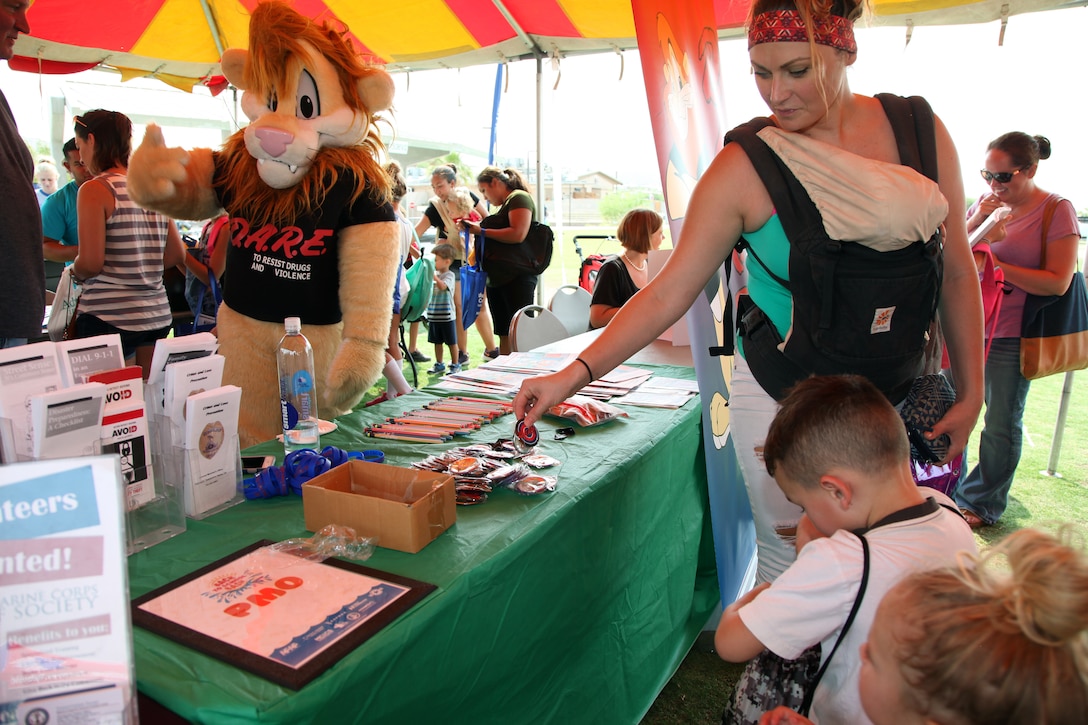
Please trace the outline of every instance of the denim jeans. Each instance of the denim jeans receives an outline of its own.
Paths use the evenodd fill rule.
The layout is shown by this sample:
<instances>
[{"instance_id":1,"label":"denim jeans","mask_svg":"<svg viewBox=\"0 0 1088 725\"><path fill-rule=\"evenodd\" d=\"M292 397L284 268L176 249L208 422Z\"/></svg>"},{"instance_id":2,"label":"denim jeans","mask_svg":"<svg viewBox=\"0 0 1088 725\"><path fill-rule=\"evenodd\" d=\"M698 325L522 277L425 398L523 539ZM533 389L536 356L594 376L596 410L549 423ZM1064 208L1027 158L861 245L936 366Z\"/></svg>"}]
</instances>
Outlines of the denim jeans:
<instances>
[{"instance_id":1,"label":"denim jeans","mask_svg":"<svg viewBox=\"0 0 1088 725\"><path fill-rule=\"evenodd\" d=\"M28 342L28 338L0 337L0 349L16 347L26 345Z\"/></svg>"},{"instance_id":2,"label":"denim jeans","mask_svg":"<svg viewBox=\"0 0 1088 725\"><path fill-rule=\"evenodd\" d=\"M953 498L958 505L975 513L987 523L995 523L1005 511L1013 478L1021 457L1023 433L1022 420L1030 384L1020 373L1020 338L998 338L993 340L985 366L985 405L984 425L979 444L979 462L960 483Z\"/></svg>"}]
</instances>

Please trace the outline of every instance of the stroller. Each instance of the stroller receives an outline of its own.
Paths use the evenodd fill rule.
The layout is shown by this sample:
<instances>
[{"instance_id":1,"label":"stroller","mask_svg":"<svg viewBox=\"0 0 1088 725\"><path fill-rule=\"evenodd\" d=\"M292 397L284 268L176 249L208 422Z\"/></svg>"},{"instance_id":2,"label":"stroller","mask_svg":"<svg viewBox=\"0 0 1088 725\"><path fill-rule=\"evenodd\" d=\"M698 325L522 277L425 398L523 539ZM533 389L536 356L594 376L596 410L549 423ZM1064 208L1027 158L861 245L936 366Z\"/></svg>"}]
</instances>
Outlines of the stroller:
<instances>
[{"instance_id":1,"label":"stroller","mask_svg":"<svg viewBox=\"0 0 1088 725\"><path fill-rule=\"evenodd\" d=\"M577 235L572 238L580 261L579 286L592 294L594 290L598 273L601 266L607 259L607 255L596 253L585 256L579 240L592 239L599 240L597 247L604 241L614 241L615 237L611 235Z\"/></svg>"}]
</instances>

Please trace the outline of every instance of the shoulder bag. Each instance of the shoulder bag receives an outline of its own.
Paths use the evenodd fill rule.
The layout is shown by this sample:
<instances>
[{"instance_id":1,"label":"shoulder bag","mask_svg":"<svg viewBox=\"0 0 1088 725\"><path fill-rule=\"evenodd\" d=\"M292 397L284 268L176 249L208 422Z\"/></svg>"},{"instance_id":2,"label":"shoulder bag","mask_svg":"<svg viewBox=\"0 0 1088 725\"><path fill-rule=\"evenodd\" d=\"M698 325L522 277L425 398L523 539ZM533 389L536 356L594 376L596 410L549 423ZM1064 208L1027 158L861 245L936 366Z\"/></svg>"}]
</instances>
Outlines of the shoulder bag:
<instances>
[{"instance_id":1,"label":"shoulder bag","mask_svg":"<svg viewBox=\"0 0 1088 725\"><path fill-rule=\"evenodd\" d=\"M50 340L56 342L74 338L74 330L79 300L82 292L82 287L72 278L71 265L66 265L62 271L51 307L47 329Z\"/></svg>"},{"instance_id":2,"label":"shoulder bag","mask_svg":"<svg viewBox=\"0 0 1088 725\"><path fill-rule=\"evenodd\" d=\"M1065 294L1048 296L1028 294L1025 302L1021 330L1020 359L1021 373L1028 381L1059 373L1088 368L1088 295L1083 274L1078 267ZM1055 196L1046 202L1043 218L1040 269L1046 268L1047 237L1055 209L1062 199Z\"/></svg>"},{"instance_id":3,"label":"shoulder bag","mask_svg":"<svg viewBox=\"0 0 1088 725\"><path fill-rule=\"evenodd\" d=\"M480 266L493 280L510 279L523 275L541 275L550 265L554 243L554 233L549 226L533 221L523 242L512 244L493 240L489 242L485 241L486 231L483 226L486 219L481 222L482 232L476 239L476 258Z\"/></svg>"}]
</instances>

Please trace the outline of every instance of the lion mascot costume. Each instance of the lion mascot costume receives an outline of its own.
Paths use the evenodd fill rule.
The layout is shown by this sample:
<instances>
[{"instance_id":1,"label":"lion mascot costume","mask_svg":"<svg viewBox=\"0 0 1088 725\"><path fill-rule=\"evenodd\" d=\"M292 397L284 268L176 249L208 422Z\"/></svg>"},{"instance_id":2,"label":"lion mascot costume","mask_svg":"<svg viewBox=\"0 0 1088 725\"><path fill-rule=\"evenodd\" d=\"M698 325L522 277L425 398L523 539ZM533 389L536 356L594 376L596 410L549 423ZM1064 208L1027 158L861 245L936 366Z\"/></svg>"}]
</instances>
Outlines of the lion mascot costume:
<instances>
[{"instance_id":1,"label":"lion mascot costume","mask_svg":"<svg viewBox=\"0 0 1088 725\"><path fill-rule=\"evenodd\" d=\"M261 2L251 14L248 51L229 49L222 58L223 75L242 92L242 108L251 124L228 139L221 150L166 148L161 130L152 124L129 162L129 191L138 204L179 219L212 218L223 208L231 217L231 244L227 252L223 301L218 314L219 349L225 358L224 381L243 388L238 434L243 447L273 438L281 429L276 355L285 317L298 316L314 350L319 414L329 419L350 411L382 372L391 316L393 288L399 256L399 234L390 197L390 183L377 160L383 147L374 124L376 114L391 107L395 87L385 70L364 65L341 30L311 21L280 1Z\"/></svg>"}]
</instances>

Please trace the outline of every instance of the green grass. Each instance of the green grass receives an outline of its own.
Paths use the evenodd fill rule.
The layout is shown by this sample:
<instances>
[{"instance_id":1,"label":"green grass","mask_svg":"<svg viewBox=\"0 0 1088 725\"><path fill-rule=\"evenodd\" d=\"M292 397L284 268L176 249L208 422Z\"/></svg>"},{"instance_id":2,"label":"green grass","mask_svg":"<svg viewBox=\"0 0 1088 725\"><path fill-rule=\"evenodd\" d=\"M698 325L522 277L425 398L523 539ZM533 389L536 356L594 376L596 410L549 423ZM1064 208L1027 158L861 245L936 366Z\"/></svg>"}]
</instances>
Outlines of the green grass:
<instances>
[{"instance_id":1,"label":"green grass","mask_svg":"<svg viewBox=\"0 0 1088 725\"><path fill-rule=\"evenodd\" d=\"M980 530L975 534L980 547L988 546L1014 530L1030 526L1053 531L1061 522L1088 522L1088 445L1088 406L1084 406L1084 385L1088 384L1088 371L1075 375L1057 468L1060 478L1040 473L1047 469L1065 376L1060 375L1036 381L1032 384L1025 413L1025 438L1022 458L1015 477L1007 512L997 524ZM694 646L642 721L642 725L717 725L743 666L724 662L711 649L712 638L704 636ZM561 284L564 269L567 283L577 284L580 263L571 240L575 234L614 234L614 227L564 229L563 240L557 239L552 265L544 274L542 299L546 302ZM598 253L611 254L620 250L618 242L589 240L582 244L584 254ZM476 332L469 333L470 365L480 364L484 346ZM977 461L978 434L982 427L981 418L971 439L971 458ZM368 400L384 391L383 378L363 398ZM431 356L430 346L425 344L425 333L421 333L421 349ZM421 386L426 384L426 364L420 366ZM560 256L559 244L565 245Z\"/></svg>"}]
</instances>

